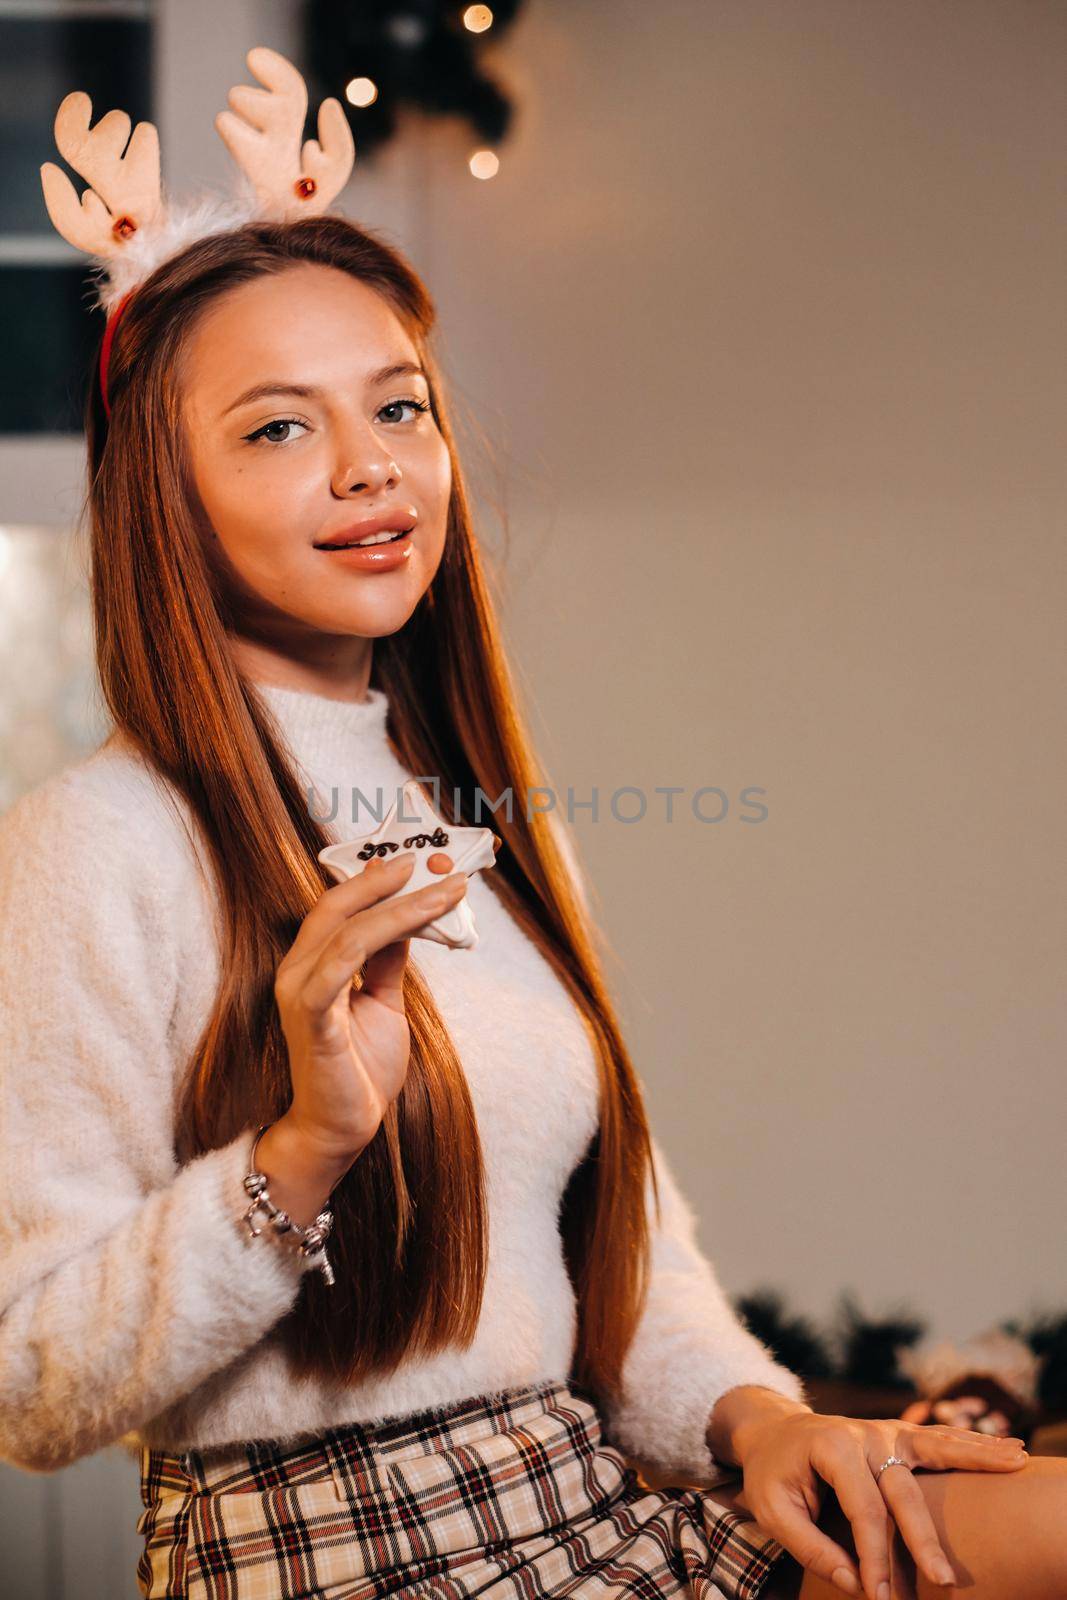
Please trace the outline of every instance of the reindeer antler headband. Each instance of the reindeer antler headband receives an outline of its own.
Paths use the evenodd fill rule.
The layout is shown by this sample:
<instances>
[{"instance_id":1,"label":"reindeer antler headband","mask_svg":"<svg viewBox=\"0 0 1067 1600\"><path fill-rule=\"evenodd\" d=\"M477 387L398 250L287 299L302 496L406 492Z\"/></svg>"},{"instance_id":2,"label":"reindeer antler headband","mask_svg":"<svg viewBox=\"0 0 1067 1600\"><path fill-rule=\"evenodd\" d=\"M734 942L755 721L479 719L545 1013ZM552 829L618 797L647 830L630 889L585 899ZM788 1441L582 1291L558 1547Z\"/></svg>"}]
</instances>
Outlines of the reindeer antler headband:
<instances>
[{"instance_id":1,"label":"reindeer antler headband","mask_svg":"<svg viewBox=\"0 0 1067 1600\"><path fill-rule=\"evenodd\" d=\"M193 240L256 219L288 220L325 211L347 183L355 158L354 140L344 109L336 98L323 99L317 117L318 138L301 143L308 101L305 81L291 61L272 49L259 45L247 51L246 64L265 89L239 84L229 90L230 109L217 114L214 124L241 172L241 187L234 198L209 194L178 205L163 196L158 133L152 122L139 122L130 134L131 119L124 110L109 110L92 129L90 96L79 90L67 95L58 108L54 126L57 150L90 186L80 198L68 175L53 162L40 168L45 201L53 225L66 240L88 254L96 263L95 300L108 315L100 356L100 390L108 417L107 367L116 325L134 290L163 262Z\"/></svg>"}]
</instances>

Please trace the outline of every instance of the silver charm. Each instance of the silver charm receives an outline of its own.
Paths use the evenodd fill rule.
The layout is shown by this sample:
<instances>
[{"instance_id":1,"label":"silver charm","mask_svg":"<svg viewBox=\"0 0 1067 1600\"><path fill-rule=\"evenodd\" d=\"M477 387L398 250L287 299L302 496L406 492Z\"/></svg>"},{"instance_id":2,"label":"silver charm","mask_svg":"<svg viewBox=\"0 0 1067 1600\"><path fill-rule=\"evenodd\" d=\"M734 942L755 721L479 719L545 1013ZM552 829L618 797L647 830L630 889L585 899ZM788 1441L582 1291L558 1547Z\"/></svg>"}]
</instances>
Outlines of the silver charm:
<instances>
[{"instance_id":1,"label":"silver charm","mask_svg":"<svg viewBox=\"0 0 1067 1600\"><path fill-rule=\"evenodd\" d=\"M296 1240L300 1253L322 1272L327 1284L331 1286L336 1282L324 1246L333 1224L333 1217L329 1207L324 1208L306 1229L295 1223L288 1213L273 1204L270 1198L266 1175L255 1169L255 1155L262 1134L270 1124L265 1124L260 1127L253 1145L251 1159L253 1169L243 1178L243 1188L253 1198L243 1217L251 1237L261 1237L263 1226L256 1227L257 1215L261 1214L265 1221L280 1238Z\"/></svg>"}]
</instances>

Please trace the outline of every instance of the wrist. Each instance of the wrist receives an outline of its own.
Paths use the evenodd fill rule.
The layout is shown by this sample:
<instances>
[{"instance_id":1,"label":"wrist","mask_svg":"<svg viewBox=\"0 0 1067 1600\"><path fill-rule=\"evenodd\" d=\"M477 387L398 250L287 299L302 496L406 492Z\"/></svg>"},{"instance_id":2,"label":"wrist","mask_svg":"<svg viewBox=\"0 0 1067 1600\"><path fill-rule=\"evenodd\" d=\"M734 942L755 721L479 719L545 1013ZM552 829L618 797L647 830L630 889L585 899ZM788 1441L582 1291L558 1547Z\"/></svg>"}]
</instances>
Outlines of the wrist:
<instances>
[{"instance_id":1,"label":"wrist","mask_svg":"<svg viewBox=\"0 0 1067 1600\"><path fill-rule=\"evenodd\" d=\"M780 1421L791 1415L812 1413L812 1406L760 1385L739 1385L725 1392L713 1406L705 1436L709 1450L717 1460L727 1465L742 1466L753 1439L760 1429L769 1422Z\"/></svg>"},{"instance_id":2,"label":"wrist","mask_svg":"<svg viewBox=\"0 0 1067 1600\"><path fill-rule=\"evenodd\" d=\"M344 1176L351 1164L351 1159L326 1152L316 1145L292 1119L285 1114L265 1129L258 1143L255 1165L267 1177L273 1202L288 1212L300 1226L306 1226L326 1205L333 1190Z\"/></svg>"},{"instance_id":3,"label":"wrist","mask_svg":"<svg viewBox=\"0 0 1067 1600\"><path fill-rule=\"evenodd\" d=\"M294 1247L305 1262L321 1271L328 1285L334 1285L335 1278L324 1246L333 1226L333 1211L323 1202L320 1210L314 1185L319 1179L312 1179L310 1187L301 1187L300 1174L288 1173L281 1182L276 1182L277 1199L270 1192L271 1179L267 1167L273 1168L278 1147L277 1141L266 1161L260 1162L258 1154L264 1135L274 1131L274 1125L264 1125L258 1131L253 1144L249 1170L245 1176L243 1186L250 1202L243 1219L248 1235L254 1238L266 1232L289 1248ZM315 1212L309 1221L302 1220L305 1209ZM278 1138L283 1140L288 1130L283 1129Z\"/></svg>"},{"instance_id":4,"label":"wrist","mask_svg":"<svg viewBox=\"0 0 1067 1600\"><path fill-rule=\"evenodd\" d=\"M335 1135L323 1129L314 1122L303 1117L291 1106L272 1126L283 1127L289 1140L300 1152L303 1159L320 1167L327 1172L343 1175L365 1150L373 1137L365 1137L355 1142L350 1138L340 1144Z\"/></svg>"}]
</instances>

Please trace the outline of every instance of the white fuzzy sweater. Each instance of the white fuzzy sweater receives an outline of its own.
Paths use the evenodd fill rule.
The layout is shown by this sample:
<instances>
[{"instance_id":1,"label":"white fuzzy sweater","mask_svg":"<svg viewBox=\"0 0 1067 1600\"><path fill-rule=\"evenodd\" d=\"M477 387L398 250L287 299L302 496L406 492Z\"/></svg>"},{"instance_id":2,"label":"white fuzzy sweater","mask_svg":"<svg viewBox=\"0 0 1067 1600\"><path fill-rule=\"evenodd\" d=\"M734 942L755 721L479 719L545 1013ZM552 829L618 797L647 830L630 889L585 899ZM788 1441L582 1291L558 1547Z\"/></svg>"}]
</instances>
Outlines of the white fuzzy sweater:
<instances>
[{"instance_id":1,"label":"white fuzzy sweater","mask_svg":"<svg viewBox=\"0 0 1067 1600\"><path fill-rule=\"evenodd\" d=\"M212 889L163 786L123 737L115 732L101 747L25 795L0 820L0 1456L28 1470L51 1472L110 1444L180 1450L267 1437L284 1441L352 1421L370 1422L526 1383L568 1377L576 1313L556 1220L564 1185L595 1129L597 1072L585 1027L550 967L476 873L467 889L480 936L474 951L413 940L410 958L427 980L454 1040L470 1084L485 1155L490 1224L490 1268L474 1344L405 1363L394 1375L349 1388L292 1380L270 1331L295 1300L307 1263L268 1234L250 1240L241 1221L254 1127L179 1169L173 1154L173 1093L211 1005L219 974ZM753 1382L803 1400L803 1386L738 1322L696 1241L694 1220L656 1140L664 1224L654 1231L654 1277L639 1332L627 1359L624 1402L604 1414L606 1436L636 1456L701 1482L718 1472L703 1438L713 1404L730 1386ZM387 698L380 690L359 704L263 685L263 693L303 774L326 802L337 785L341 812L329 828L338 841L368 832L374 819L350 820L353 784L372 800L381 784L387 808L408 776L386 739Z\"/></svg>"}]
</instances>

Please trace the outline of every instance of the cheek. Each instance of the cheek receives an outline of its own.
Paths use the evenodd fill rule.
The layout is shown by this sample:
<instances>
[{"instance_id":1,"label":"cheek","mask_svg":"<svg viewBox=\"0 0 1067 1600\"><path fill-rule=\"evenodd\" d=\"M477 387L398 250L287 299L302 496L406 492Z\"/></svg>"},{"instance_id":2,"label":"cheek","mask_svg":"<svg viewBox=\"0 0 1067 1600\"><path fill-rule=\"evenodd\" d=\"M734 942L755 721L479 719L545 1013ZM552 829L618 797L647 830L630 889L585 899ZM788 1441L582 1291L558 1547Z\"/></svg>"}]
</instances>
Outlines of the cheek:
<instances>
[{"instance_id":1,"label":"cheek","mask_svg":"<svg viewBox=\"0 0 1067 1600\"><path fill-rule=\"evenodd\" d=\"M295 463L268 462L251 464L239 459L225 463L224 468L198 476L198 487L214 540L240 572L275 571L296 556L313 496L313 473ZM313 533L315 523L307 523Z\"/></svg>"},{"instance_id":2,"label":"cheek","mask_svg":"<svg viewBox=\"0 0 1067 1600\"><path fill-rule=\"evenodd\" d=\"M412 476L411 486L422 501L428 522L432 520L436 531L443 538L452 481L451 462L445 442L439 434L435 434Z\"/></svg>"}]
</instances>

